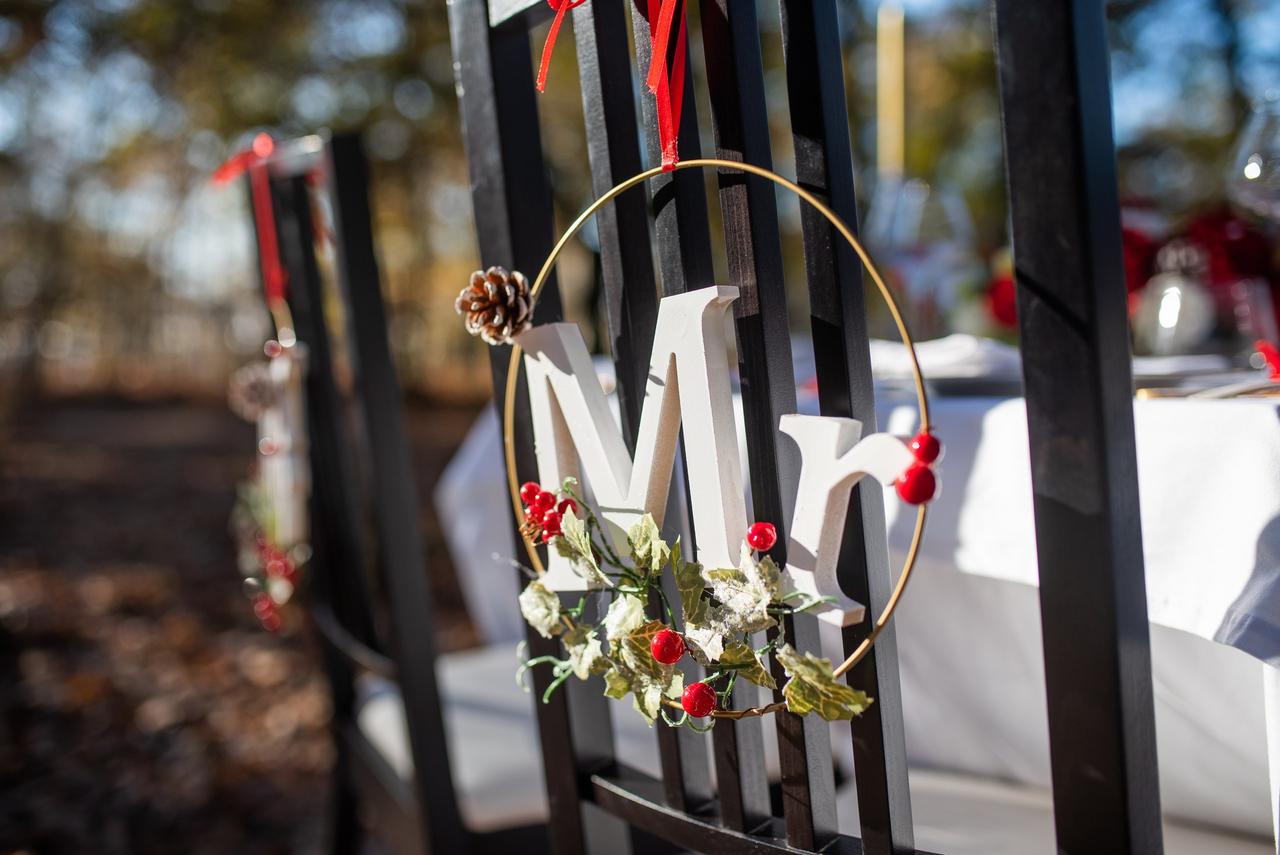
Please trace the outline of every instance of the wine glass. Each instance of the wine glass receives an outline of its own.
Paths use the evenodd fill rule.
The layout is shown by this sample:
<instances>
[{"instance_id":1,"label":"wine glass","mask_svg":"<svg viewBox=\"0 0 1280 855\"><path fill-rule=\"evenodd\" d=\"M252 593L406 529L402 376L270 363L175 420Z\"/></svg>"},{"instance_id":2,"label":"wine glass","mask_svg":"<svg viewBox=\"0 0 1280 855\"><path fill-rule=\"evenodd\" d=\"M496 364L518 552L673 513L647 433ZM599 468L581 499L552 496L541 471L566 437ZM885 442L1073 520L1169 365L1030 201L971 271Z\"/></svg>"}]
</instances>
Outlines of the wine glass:
<instances>
[{"instance_id":1,"label":"wine glass","mask_svg":"<svg viewBox=\"0 0 1280 855\"><path fill-rule=\"evenodd\" d=\"M1239 138L1231 170L1228 192L1232 200L1241 207L1275 224L1280 224L1280 91L1273 91L1255 104L1252 113Z\"/></svg>"},{"instance_id":2,"label":"wine glass","mask_svg":"<svg viewBox=\"0 0 1280 855\"><path fill-rule=\"evenodd\" d=\"M1280 226L1280 90L1272 90L1254 104L1251 114L1238 140L1228 184L1228 193L1232 201L1241 208L1261 218L1272 226L1273 238L1276 226ZM1236 283L1232 291L1236 323L1241 337L1250 343L1260 339L1274 342L1280 340L1273 288L1267 281L1254 278Z\"/></svg>"}]
</instances>

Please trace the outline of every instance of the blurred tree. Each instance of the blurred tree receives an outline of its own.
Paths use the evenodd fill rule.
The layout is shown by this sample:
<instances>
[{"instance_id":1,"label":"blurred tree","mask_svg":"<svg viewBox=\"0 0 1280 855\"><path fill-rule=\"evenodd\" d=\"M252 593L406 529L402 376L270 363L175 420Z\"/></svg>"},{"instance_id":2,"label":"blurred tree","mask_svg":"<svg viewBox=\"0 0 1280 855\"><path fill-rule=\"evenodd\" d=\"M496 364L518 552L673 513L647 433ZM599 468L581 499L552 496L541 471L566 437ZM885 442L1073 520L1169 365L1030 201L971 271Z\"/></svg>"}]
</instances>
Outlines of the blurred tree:
<instances>
[{"instance_id":1,"label":"blurred tree","mask_svg":"<svg viewBox=\"0 0 1280 855\"><path fill-rule=\"evenodd\" d=\"M246 0L0 0L0 369L29 390L41 379L128 386L157 377L216 385L231 362L255 348L263 319L255 301L243 193L210 190L205 177L259 129L290 137L324 127L363 129L375 164L376 223L393 314L393 335L408 383L484 388L479 351L461 337L451 313L441 310L473 264L467 172L460 148L444 0L283 0L267 5ZM1109 4L1121 176L1125 196L1148 198L1173 215L1221 196L1222 160L1251 97L1280 81L1280 0L1115 0ZM908 170L961 190L973 213L983 251L1005 242L999 123L988 6L984 0L908 0ZM556 55L547 92L539 98L544 143L562 214L580 208L589 193L571 32ZM846 0L840 7L858 167L874 162L874 0ZM758 0L778 167L787 169L790 147L775 3ZM175 322L203 332L186 338L214 350L201 358L170 353ZM581 251L564 277L580 301L592 274L588 257ZM547 25L530 34L535 58ZM694 37L694 72L700 74L699 38Z\"/></svg>"}]
</instances>

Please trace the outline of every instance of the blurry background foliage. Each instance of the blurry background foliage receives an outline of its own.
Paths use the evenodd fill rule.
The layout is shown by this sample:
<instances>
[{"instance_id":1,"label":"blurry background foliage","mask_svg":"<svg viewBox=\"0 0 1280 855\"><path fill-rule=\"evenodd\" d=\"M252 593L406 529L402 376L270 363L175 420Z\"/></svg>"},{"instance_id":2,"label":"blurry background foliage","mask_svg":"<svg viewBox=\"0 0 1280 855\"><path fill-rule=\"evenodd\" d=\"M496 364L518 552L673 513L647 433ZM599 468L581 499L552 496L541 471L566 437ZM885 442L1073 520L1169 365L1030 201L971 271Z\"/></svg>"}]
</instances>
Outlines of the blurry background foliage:
<instances>
[{"instance_id":1,"label":"blurry background foliage","mask_svg":"<svg viewBox=\"0 0 1280 855\"><path fill-rule=\"evenodd\" d=\"M420 392L474 396L488 393L483 348L463 336L451 300L477 263L456 107L444 0L185 0L1 0L0 5L0 370L10 403L32 394L87 389L132 393L220 393L228 370L255 355L265 334L243 188L210 187L208 174L259 130L290 137L326 127L364 129L375 172L376 225L397 354L405 385ZM1280 0L1118 0L1108 5L1122 193L1174 217L1221 197L1226 154L1251 99L1280 81ZM907 1L907 172L959 190L971 209L984 255L1006 243L999 121L988 4L983 0ZM571 29L556 50L548 92L538 100L561 222L590 198ZM867 199L874 153L874 2L843 2L842 28L860 193ZM760 2L767 91L774 126L776 168L790 171L790 145L775 4ZM579 318L589 304L594 270L590 254L582 247L561 266L561 280ZM780 198L791 274L797 270L795 202ZM711 150L705 94L697 102L705 152ZM536 61L546 24L530 34ZM700 81L700 41L694 34L694 65Z\"/></svg>"}]
</instances>

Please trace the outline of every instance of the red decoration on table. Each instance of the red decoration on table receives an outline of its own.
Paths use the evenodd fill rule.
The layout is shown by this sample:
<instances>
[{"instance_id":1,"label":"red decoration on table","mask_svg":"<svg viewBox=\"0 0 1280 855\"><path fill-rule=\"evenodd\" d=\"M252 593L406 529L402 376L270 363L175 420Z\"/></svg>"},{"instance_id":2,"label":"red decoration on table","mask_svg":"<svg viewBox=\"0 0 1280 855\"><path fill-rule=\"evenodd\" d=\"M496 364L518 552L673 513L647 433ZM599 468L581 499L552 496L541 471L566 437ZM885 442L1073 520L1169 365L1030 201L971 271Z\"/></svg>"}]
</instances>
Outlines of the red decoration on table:
<instances>
[{"instance_id":1,"label":"red decoration on table","mask_svg":"<svg viewBox=\"0 0 1280 855\"><path fill-rule=\"evenodd\" d=\"M671 169L678 160L678 136L685 79L687 27L685 11L682 0L648 0L647 8L652 46L650 66L645 79L646 86L656 98L660 150L664 169ZM552 53L566 12L583 4L587 0L547 0L548 4L556 13L543 46L536 83L538 92L545 91L546 80ZM676 6L680 8L674 55L669 62L672 30L676 27Z\"/></svg>"},{"instance_id":2,"label":"red decoration on table","mask_svg":"<svg viewBox=\"0 0 1280 855\"><path fill-rule=\"evenodd\" d=\"M1276 382L1280 382L1280 352L1275 345L1265 340L1257 340L1254 345L1255 349L1264 359L1270 374L1270 379Z\"/></svg>"},{"instance_id":3,"label":"red decoration on table","mask_svg":"<svg viewBox=\"0 0 1280 855\"><path fill-rule=\"evenodd\" d=\"M987 303L990 314L1001 325L1010 328L1017 327L1016 289L1013 276L1011 271L996 276L991 282L987 295Z\"/></svg>"},{"instance_id":4,"label":"red decoration on table","mask_svg":"<svg viewBox=\"0 0 1280 855\"><path fill-rule=\"evenodd\" d=\"M745 537L748 544L753 550L766 552L772 549L777 540L777 533L774 525L767 522L757 522L750 526Z\"/></svg>"},{"instance_id":5,"label":"red decoration on table","mask_svg":"<svg viewBox=\"0 0 1280 855\"><path fill-rule=\"evenodd\" d=\"M656 633L651 641L650 650L654 659L660 663L669 665L678 662L685 652L685 642L680 634L670 629L664 629Z\"/></svg>"},{"instance_id":6,"label":"red decoration on table","mask_svg":"<svg viewBox=\"0 0 1280 855\"><path fill-rule=\"evenodd\" d=\"M274 219L266 162L275 149L274 140L267 133L259 133L253 140L249 148L231 157L214 172L212 179L215 184L225 184L246 172L250 175L253 210L258 238L265 293L268 303L277 303L284 300L287 283L287 275L281 260Z\"/></svg>"},{"instance_id":7,"label":"red decoration on table","mask_svg":"<svg viewBox=\"0 0 1280 855\"><path fill-rule=\"evenodd\" d=\"M937 484L935 475L928 464L917 462L910 467L895 483L896 491L901 500L909 504L918 505L933 499Z\"/></svg>"},{"instance_id":8,"label":"red decoration on table","mask_svg":"<svg viewBox=\"0 0 1280 855\"><path fill-rule=\"evenodd\" d=\"M687 714L696 718L702 718L708 716L715 710L717 703L715 691L706 682L695 682L684 689L682 696L682 707Z\"/></svg>"}]
</instances>

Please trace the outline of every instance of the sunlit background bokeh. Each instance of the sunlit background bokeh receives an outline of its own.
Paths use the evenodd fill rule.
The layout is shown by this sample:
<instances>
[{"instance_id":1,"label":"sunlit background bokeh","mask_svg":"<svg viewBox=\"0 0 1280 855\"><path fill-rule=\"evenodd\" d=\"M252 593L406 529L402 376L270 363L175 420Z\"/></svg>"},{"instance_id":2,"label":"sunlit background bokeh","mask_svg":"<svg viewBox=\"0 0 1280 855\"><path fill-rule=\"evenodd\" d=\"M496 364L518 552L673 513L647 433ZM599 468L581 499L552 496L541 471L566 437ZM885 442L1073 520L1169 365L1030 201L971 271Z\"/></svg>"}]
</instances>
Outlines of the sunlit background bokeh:
<instances>
[{"instance_id":1,"label":"sunlit background bokeh","mask_svg":"<svg viewBox=\"0 0 1280 855\"><path fill-rule=\"evenodd\" d=\"M264 334L244 189L212 186L208 175L259 130L286 137L326 128L363 128L375 171L376 227L402 380L412 389L465 395L486 393L481 351L465 342L449 300L476 262L444 3L330 0L263 4L243 0L10 2L0 3L0 367L9 404L37 392L220 393L228 371L257 352ZM1251 100L1280 84L1280 5L1275 0L1119 0L1108 4L1122 197L1142 209L1172 221L1222 201L1227 156ZM907 3L905 172L961 200L972 227L972 254L985 265L1006 242L999 121L988 4L979 0L917 0ZM589 201L581 127L566 119L580 116L572 45L556 53L549 89L540 102L560 217ZM841 16L856 157L864 200L874 188L875 4L848 2ZM779 39L763 38L771 104L785 104ZM776 163L785 173L790 158L785 110L774 110ZM588 299L589 261L565 272L570 302ZM711 147L705 104L698 104L705 151ZM776 27L777 15L762 3L762 24ZM534 56L545 28L532 33Z\"/></svg>"}]
</instances>

